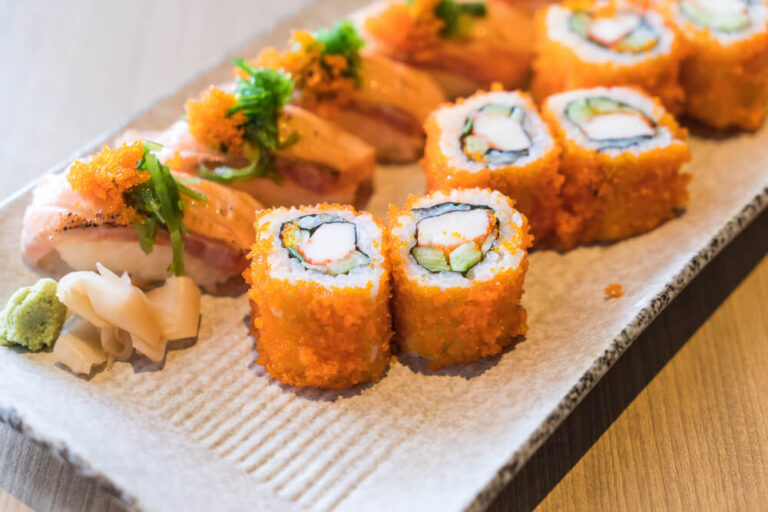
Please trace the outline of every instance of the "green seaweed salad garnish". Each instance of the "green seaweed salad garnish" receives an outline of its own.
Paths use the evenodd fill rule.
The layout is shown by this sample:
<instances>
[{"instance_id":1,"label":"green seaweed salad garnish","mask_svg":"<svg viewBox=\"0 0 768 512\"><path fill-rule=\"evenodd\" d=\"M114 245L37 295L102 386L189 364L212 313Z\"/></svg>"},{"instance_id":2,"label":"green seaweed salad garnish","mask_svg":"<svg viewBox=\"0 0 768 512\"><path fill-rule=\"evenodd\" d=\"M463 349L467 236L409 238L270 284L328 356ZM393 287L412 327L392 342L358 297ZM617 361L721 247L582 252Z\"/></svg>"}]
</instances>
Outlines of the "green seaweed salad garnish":
<instances>
[{"instance_id":1,"label":"green seaweed salad garnish","mask_svg":"<svg viewBox=\"0 0 768 512\"><path fill-rule=\"evenodd\" d=\"M256 67L241 59L235 59L234 64L244 73L236 78L234 95L237 101L234 107L230 109L229 116L239 112L245 113L246 121L242 126L244 143L243 151L250 161L249 165L243 168L235 169L228 167L219 167L211 170L201 163L199 169L200 175L209 180L227 184L262 177L267 177L279 182L281 177L274 169L274 153L293 144L299 137L294 133L283 140L280 139L279 120L284 107L289 101L293 92L294 84L290 77L282 71Z\"/></svg>"},{"instance_id":2,"label":"green seaweed salad garnish","mask_svg":"<svg viewBox=\"0 0 768 512\"><path fill-rule=\"evenodd\" d=\"M171 243L173 256L168 270L177 275L184 275L184 264L183 260L184 240L187 230L183 223L184 207L181 196L186 196L193 200L204 202L208 199L204 194L186 186L182 180L174 177L167 166L162 164L152 152L162 149L162 145L148 141L143 141L144 153L137 170L149 173L150 179L129 190L126 203L134 207L136 214L132 224L139 235L141 249L147 254L151 253L154 247L159 225L168 231Z\"/></svg>"}]
</instances>

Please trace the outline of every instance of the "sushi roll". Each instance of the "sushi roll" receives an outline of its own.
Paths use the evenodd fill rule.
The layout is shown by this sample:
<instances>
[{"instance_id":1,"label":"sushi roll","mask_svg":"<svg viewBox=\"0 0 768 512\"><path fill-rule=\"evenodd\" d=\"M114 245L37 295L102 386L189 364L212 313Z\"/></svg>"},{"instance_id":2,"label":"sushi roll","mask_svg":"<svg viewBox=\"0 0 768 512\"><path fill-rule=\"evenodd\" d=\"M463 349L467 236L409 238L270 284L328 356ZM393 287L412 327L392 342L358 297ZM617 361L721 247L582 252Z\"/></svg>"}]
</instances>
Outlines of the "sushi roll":
<instances>
[{"instance_id":1,"label":"sushi roll","mask_svg":"<svg viewBox=\"0 0 768 512\"><path fill-rule=\"evenodd\" d=\"M436 191L422 197L410 197L402 209L391 207L389 214L387 249L392 267L394 290L393 309L396 337L403 351L420 356L429 362L430 370L457 364L466 364L500 352L527 330L525 309L520 305L524 278L528 266L527 251L531 244L528 224L524 216L513 208L513 201L498 192L487 189L454 189L450 191Z\"/></svg>"},{"instance_id":2,"label":"sushi roll","mask_svg":"<svg viewBox=\"0 0 768 512\"><path fill-rule=\"evenodd\" d=\"M485 187L500 191L514 200L516 208L528 217L538 244L543 243L553 233L560 202L559 194L563 179L559 172L560 151L548 126L540 117L535 106L526 93L495 90L491 92L481 92L438 109L431 115L426 124L427 140L423 164L430 190L458 188Z\"/></svg>"},{"instance_id":3,"label":"sushi roll","mask_svg":"<svg viewBox=\"0 0 768 512\"><path fill-rule=\"evenodd\" d=\"M351 22L344 20L330 29L313 32L295 31L286 51L282 52L268 47L253 61L255 65L287 71L296 83L294 98L295 103L342 127L374 147L378 161L400 163L413 162L422 155L424 141L423 124L428 114L445 100L442 91L429 75L386 58L361 52L364 43Z\"/></svg>"},{"instance_id":4,"label":"sushi roll","mask_svg":"<svg viewBox=\"0 0 768 512\"><path fill-rule=\"evenodd\" d=\"M496 1L465 2L452 0L380 0L352 14L351 18L357 25L367 44L367 52L399 61L429 73L442 88L449 98L468 95L479 89L488 89L492 82L501 82L505 88L512 89L522 86L528 78L533 54L533 24L529 15L502 2Z\"/></svg>"},{"instance_id":5,"label":"sushi roll","mask_svg":"<svg viewBox=\"0 0 768 512\"><path fill-rule=\"evenodd\" d=\"M72 270L96 270L98 262L118 273L128 272L136 282L162 281L171 273L188 276L201 286L211 291L233 278L237 280L247 265L246 256L253 241L252 221L254 212L262 206L248 195L211 182L172 173L158 162L154 153L159 150L155 145L136 143L111 150L107 147L89 159L74 162L64 173L45 176L34 189L32 201L25 211L21 236L21 247L25 260L32 265L54 271L61 268L61 264Z\"/></svg>"},{"instance_id":6,"label":"sushi roll","mask_svg":"<svg viewBox=\"0 0 768 512\"><path fill-rule=\"evenodd\" d=\"M643 9L632 3L619 1L606 2L595 0L572 0L551 6L539 13L537 24L537 56L534 62L533 94L537 102L542 102L548 95L572 89L597 86L631 85L639 87L658 97L670 112L677 113L681 109L684 93L679 81L680 64L683 57L682 46L674 30L666 25L662 15L651 9Z\"/></svg>"},{"instance_id":7,"label":"sushi roll","mask_svg":"<svg viewBox=\"0 0 768 512\"><path fill-rule=\"evenodd\" d=\"M685 114L716 128L732 127L754 131L761 126L768 107L768 3L764 0L664 0L666 17L674 24L686 46L687 53L682 65L681 80L686 96L684 108Z\"/></svg>"},{"instance_id":8,"label":"sushi roll","mask_svg":"<svg viewBox=\"0 0 768 512\"><path fill-rule=\"evenodd\" d=\"M258 215L255 223L256 239L252 249L250 271L245 278L252 284L248 295L252 305L252 325L257 338L258 361L271 377L289 385L339 389L379 379L388 367L390 359L391 319L389 311L390 272L382 241L383 229L369 213L356 212L352 207L324 204L312 207L268 209Z\"/></svg>"},{"instance_id":9,"label":"sushi roll","mask_svg":"<svg viewBox=\"0 0 768 512\"><path fill-rule=\"evenodd\" d=\"M562 209L558 217L556 230L560 247L566 250L580 243L618 240L648 231L674 216L688 201L687 185L691 176L681 171L682 166L690 160L690 152L685 141L687 133L663 107L658 101L635 89L626 87L600 88L569 91L549 97L542 108L542 115L554 130L562 148L561 171L565 178L562 190Z\"/></svg>"},{"instance_id":10,"label":"sushi roll","mask_svg":"<svg viewBox=\"0 0 768 512\"><path fill-rule=\"evenodd\" d=\"M362 206L371 196L375 157L374 148L351 133L305 109L290 102L293 92L293 82L284 72L252 66L243 61L236 61L243 75L236 78L234 84L210 87L197 98L190 99L186 105L185 116L163 132L129 132L118 140L122 142L143 138L157 141L164 146L157 156L173 170L203 177L248 193L266 206L311 204L325 200Z\"/></svg>"}]
</instances>

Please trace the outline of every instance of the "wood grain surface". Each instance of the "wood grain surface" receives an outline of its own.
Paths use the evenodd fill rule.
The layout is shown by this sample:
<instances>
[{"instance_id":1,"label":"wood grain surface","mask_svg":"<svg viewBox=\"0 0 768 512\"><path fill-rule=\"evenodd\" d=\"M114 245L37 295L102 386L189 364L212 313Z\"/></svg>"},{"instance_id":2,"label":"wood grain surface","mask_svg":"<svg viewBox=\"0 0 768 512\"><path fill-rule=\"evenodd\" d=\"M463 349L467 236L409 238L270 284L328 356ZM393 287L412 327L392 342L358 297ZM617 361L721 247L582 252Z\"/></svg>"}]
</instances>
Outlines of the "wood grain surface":
<instances>
[{"instance_id":1,"label":"wood grain surface","mask_svg":"<svg viewBox=\"0 0 768 512\"><path fill-rule=\"evenodd\" d=\"M768 216L763 214L683 292L637 341L493 504L493 510L758 510L768 507L768 356ZM95 136L113 126L241 42L270 19L275 2L246 0L78 1L56 2L0 0L0 159L0 201ZM0 425L0 511L113 511L125 509L115 498L5 425ZM297 8L302 2L284 1L281 8Z\"/></svg>"}]
</instances>

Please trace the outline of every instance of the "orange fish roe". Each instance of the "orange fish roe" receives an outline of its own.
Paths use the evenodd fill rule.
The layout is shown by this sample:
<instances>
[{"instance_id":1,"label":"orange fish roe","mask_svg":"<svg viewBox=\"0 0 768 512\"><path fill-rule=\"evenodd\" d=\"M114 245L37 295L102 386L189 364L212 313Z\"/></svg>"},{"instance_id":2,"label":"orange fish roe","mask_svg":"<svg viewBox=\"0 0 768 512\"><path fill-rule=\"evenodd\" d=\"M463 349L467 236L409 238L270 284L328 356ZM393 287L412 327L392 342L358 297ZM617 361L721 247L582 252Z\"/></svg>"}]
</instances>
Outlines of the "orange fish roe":
<instances>
[{"instance_id":1,"label":"orange fish roe","mask_svg":"<svg viewBox=\"0 0 768 512\"><path fill-rule=\"evenodd\" d=\"M281 69L289 73L294 81L300 96L299 101L311 107L336 108L343 106L351 100L356 84L355 77L346 75L350 66L346 58L339 54L323 54L324 44L307 31L295 30L289 43L289 49L282 53L274 48L265 48L251 64L277 70ZM236 73L243 77L245 72L237 68Z\"/></svg>"},{"instance_id":2,"label":"orange fish roe","mask_svg":"<svg viewBox=\"0 0 768 512\"><path fill-rule=\"evenodd\" d=\"M252 329L257 338L258 363L263 366L271 377L289 385L341 389L382 377L390 362L391 317L389 312L390 276L388 262L382 257L373 260L373 267L384 270L376 279L356 285L348 284L347 276L315 278L320 275L312 271L301 273L286 272L280 265L288 265L288 260L276 257L277 252L286 250L279 243L279 226L288 218L299 218L295 209L277 208L258 212L255 224L256 238L250 254L251 266L244 276L250 285L248 295L252 310ZM356 212L352 207L326 204L315 207L301 207L301 214L324 212ZM373 243L374 248L382 249L382 243Z\"/></svg>"},{"instance_id":3,"label":"orange fish roe","mask_svg":"<svg viewBox=\"0 0 768 512\"><path fill-rule=\"evenodd\" d=\"M622 285L620 284L614 283L607 286L604 291L606 298L610 299L619 298L624 295Z\"/></svg>"},{"instance_id":4,"label":"orange fish roe","mask_svg":"<svg viewBox=\"0 0 768 512\"><path fill-rule=\"evenodd\" d=\"M123 224L128 224L133 218L136 211L125 203L125 193L141 183L147 182L150 178L149 173L138 170L138 166L143 156L145 150L141 141L137 141L131 144L127 144L115 149L111 149L106 145L88 161L75 161L69 169L67 178L73 189L102 208L103 214L113 217L112 221Z\"/></svg>"},{"instance_id":5,"label":"orange fish roe","mask_svg":"<svg viewBox=\"0 0 768 512\"><path fill-rule=\"evenodd\" d=\"M186 104L185 111L190 133L196 138L215 150L235 154L240 151L243 141L244 131L243 126L247 121L247 116L242 111L230 115L228 111L236 105L237 101L234 95L226 92L214 86L212 86L201 95L200 99L189 99Z\"/></svg>"},{"instance_id":6,"label":"orange fish roe","mask_svg":"<svg viewBox=\"0 0 768 512\"><path fill-rule=\"evenodd\" d=\"M440 2L439 0L414 0L410 3L402 2L392 3L379 16L368 18L365 23L365 28L372 35L386 44L401 51L416 51L423 50L436 45L440 43L440 32L446 23L435 15L435 9Z\"/></svg>"},{"instance_id":7,"label":"orange fish roe","mask_svg":"<svg viewBox=\"0 0 768 512\"><path fill-rule=\"evenodd\" d=\"M458 141L461 135L460 130L448 130L438 122L435 114L441 110L463 105L469 100L486 95L485 91L480 91L467 98L460 98L453 104L445 104L428 118L425 124L426 140L424 155L421 163L426 175L429 190L448 190L455 188L485 187L500 191L515 201L515 207L529 219L538 244L545 244L554 232L557 214L561 203L559 195L564 177L559 173L560 157L560 147L553 143L539 158L520 165L515 163L507 166L487 166L480 170L445 153L443 148L451 143L448 139L453 137L453 142ZM517 93L524 98L522 105L530 115L538 114L536 107L528 95L524 93ZM481 162L485 159L482 154L471 160ZM492 92L500 92L500 86L490 88Z\"/></svg>"},{"instance_id":8,"label":"orange fish roe","mask_svg":"<svg viewBox=\"0 0 768 512\"><path fill-rule=\"evenodd\" d=\"M170 170L189 173L193 173L195 167L198 162L198 159L193 157L182 157L180 151L176 150L171 158L166 161L166 164Z\"/></svg>"},{"instance_id":9,"label":"orange fish roe","mask_svg":"<svg viewBox=\"0 0 768 512\"><path fill-rule=\"evenodd\" d=\"M418 277L408 271L409 266L417 264L409 254L412 241L398 236L397 232L404 228L402 217L407 216L412 208L419 207L421 198L411 196L402 209L391 206L388 214L387 251L392 268L394 291L393 305L396 339L404 351L416 354L429 361L429 368L433 370L456 364L466 364L499 353L527 331L527 314L521 303L524 279L528 266L527 251L532 242L528 224L523 215L522 227L511 222L500 230L508 229L512 235L499 240L501 248L512 253L521 249L524 255L516 267L496 268L490 269L493 275L482 279L474 279L466 285L439 286L440 278ZM468 192L501 196L487 189L470 189ZM505 208L513 211L514 202L505 197Z\"/></svg>"},{"instance_id":10,"label":"orange fish roe","mask_svg":"<svg viewBox=\"0 0 768 512\"><path fill-rule=\"evenodd\" d=\"M616 241L649 231L675 216L678 209L683 207L688 201L687 185L691 178L690 174L681 172L681 167L691 159L691 153L685 142L687 131L665 110L657 99L652 99L656 106L652 116L657 119L657 128L666 127L670 131L672 140L669 144L639 152L625 151L615 155L582 146L568 135L558 116L562 113L555 112L547 101L542 108L542 116L554 131L563 151L560 170L565 178L561 193L562 207L558 214L556 229L558 249L567 250L581 243Z\"/></svg>"}]
</instances>

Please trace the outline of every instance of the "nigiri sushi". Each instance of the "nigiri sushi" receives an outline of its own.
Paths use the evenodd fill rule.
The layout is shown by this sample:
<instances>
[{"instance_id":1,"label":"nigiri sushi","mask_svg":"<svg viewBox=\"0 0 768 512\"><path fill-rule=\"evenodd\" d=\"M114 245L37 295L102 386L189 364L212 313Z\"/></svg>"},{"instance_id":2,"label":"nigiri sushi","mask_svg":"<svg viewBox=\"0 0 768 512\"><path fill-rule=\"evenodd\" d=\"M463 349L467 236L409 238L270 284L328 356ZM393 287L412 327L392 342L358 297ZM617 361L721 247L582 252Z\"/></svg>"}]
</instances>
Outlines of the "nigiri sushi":
<instances>
[{"instance_id":1,"label":"nigiri sushi","mask_svg":"<svg viewBox=\"0 0 768 512\"><path fill-rule=\"evenodd\" d=\"M271 47L263 50L253 64L288 72L297 84L294 93L296 103L333 122L375 147L378 161L403 163L414 161L421 155L424 143L422 125L429 113L446 100L442 91L429 75L386 58L361 52L364 44L351 21L342 21L330 29L313 32L294 31L287 50L283 53Z\"/></svg>"},{"instance_id":2,"label":"nigiri sushi","mask_svg":"<svg viewBox=\"0 0 768 512\"><path fill-rule=\"evenodd\" d=\"M114 149L106 148L88 160L74 162L64 173L45 176L34 189L32 202L25 211L21 236L21 252L28 263L51 270L60 268L61 261L72 270L95 270L98 262L118 273L127 272L138 282L162 281L170 273L187 275L204 288L211 290L240 274L247 266L246 255L253 241L252 217L262 206L248 195L212 182L170 172L141 141Z\"/></svg>"},{"instance_id":3,"label":"nigiri sushi","mask_svg":"<svg viewBox=\"0 0 768 512\"><path fill-rule=\"evenodd\" d=\"M523 85L528 76L533 53L533 23L528 14L499 1L459 2L452 0L399 0L395 1L378 1L352 14L352 18L366 41L368 52L394 59L428 72L438 83L450 98L469 95L478 89L488 89L492 82L500 82L506 89L514 89Z\"/></svg>"},{"instance_id":4,"label":"nigiri sushi","mask_svg":"<svg viewBox=\"0 0 768 512\"><path fill-rule=\"evenodd\" d=\"M245 76L236 78L234 85L210 88L187 102L185 117L163 132L127 133L118 140L125 141L146 138L157 141L165 147L158 154L158 158L173 170L195 175L225 184L247 193L267 206L307 204L325 200L360 205L366 203L372 191L372 178L375 165L375 149L361 139L303 108L289 103L293 90L293 81L283 72L253 66L243 61L236 61Z\"/></svg>"}]
</instances>

